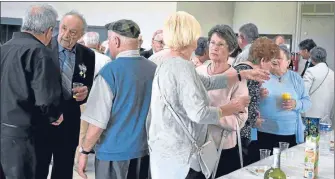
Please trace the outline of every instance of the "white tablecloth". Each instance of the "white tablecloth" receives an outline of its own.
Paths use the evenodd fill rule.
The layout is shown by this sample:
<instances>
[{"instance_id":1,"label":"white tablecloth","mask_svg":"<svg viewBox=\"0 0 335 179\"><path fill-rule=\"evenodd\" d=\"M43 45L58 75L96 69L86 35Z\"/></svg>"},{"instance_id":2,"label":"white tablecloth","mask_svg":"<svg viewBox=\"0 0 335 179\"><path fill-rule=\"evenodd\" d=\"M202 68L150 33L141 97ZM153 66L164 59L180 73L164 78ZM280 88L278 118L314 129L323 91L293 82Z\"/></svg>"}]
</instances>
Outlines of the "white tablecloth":
<instances>
[{"instance_id":1,"label":"white tablecloth","mask_svg":"<svg viewBox=\"0 0 335 179\"><path fill-rule=\"evenodd\" d=\"M290 155L287 159L282 159L281 164L281 168L286 174L288 179L303 179L304 171L304 154L305 144L301 144L287 150L286 154ZM273 156L267 157L267 159L257 162L219 178L217 179L259 179L263 178L263 175L257 175L253 173L248 170L259 166L267 165L271 166L273 162ZM319 179L334 179L334 155L329 152L324 152L320 151L319 168Z\"/></svg>"}]
</instances>

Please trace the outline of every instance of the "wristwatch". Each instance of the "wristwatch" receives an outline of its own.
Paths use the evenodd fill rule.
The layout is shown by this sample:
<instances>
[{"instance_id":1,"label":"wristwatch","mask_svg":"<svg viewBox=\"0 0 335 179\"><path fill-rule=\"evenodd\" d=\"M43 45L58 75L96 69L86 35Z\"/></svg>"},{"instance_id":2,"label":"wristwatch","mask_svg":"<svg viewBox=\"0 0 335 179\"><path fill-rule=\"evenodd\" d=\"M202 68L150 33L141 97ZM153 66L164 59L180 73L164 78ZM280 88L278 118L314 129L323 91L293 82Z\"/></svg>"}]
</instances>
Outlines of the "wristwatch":
<instances>
[{"instance_id":1,"label":"wristwatch","mask_svg":"<svg viewBox=\"0 0 335 179\"><path fill-rule=\"evenodd\" d=\"M237 72L237 73L239 81L242 81L241 74L240 76L240 71Z\"/></svg>"},{"instance_id":2,"label":"wristwatch","mask_svg":"<svg viewBox=\"0 0 335 179\"><path fill-rule=\"evenodd\" d=\"M82 146L79 148L79 152L86 155L93 153L95 153L93 150L88 152L84 150Z\"/></svg>"}]
</instances>

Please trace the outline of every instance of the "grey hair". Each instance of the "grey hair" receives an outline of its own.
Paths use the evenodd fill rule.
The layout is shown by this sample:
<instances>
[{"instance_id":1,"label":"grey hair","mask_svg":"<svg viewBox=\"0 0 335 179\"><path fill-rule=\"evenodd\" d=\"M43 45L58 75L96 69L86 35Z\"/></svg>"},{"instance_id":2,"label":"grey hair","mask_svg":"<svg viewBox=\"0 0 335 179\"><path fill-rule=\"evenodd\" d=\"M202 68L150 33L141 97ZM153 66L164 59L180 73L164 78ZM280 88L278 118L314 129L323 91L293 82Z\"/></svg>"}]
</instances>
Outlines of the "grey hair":
<instances>
[{"instance_id":1,"label":"grey hair","mask_svg":"<svg viewBox=\"0 0 335 179\"><path fill-rule=\"evenodd\" d=\"M215 33L220 37L225 40L228 46L229 52L233 52L238 46L238 44L237 40L236 35L231 27L227 25L216 25L208 32L209 40L211 40L212 35Z\"/></svg>"},{"instance_id":2,"label":"grey hair","mask_svg":"<svg viewBox=\"0 0 335 179\"><path fill-rule=\"evenodd\" d=\"M252 23L247 23L240 27L239 31L247 41L249 43L251 43L259 37L258 29L256 25Z\"/></svg>"},{"instance_id":3,"label":"grey hair","mask_svg":"<svg viewBox=\"0 0 335 179\"><path fill-rule=\"evenodd\" d=\"M34 5L30 6L27 10L23 19L21 30L22 31L28 31L33 33L34 34L40 34L44 33L50 28L54 28L57 24L58 13L57 12L51 5L46 4L42 4L40 5Z\"/></svg>"},{"instance_id":4,"label":"grey hair","mask_svg":"<svg viewBox=\"0 0 335 179\"><path fill-rule=\"evenodd\" d=\"M71 11L65 14L64 15L62 19L63 21L64 17L71 15L72 16L76 16L81 19L81 20L83 24L83 32L85 33L87 30L87 23L83 15L78 12L74 10Z\"/></svg>"},{"instance_id":5,"label":"grey hair","mask_svg":"<svg viewBox=\"0 0 335 179\"><path fill-rule=\"evenodd\" d=\"M85 33L83 37L83 42L84 40L85 45L98 45L100 42L100 37L99 33L95 32L88 32L86 33Z\"/></svg>"},{"instance_id":6,"label":"grey hair","mask_svg":"<svg viewBox=\"0 0 335 179\"><path fill-rule=\"evenodd\" d=\"M326 62L327 54L326 50L324 48L316 46L317 47L315 47L310 51L311 59L316 63Z\"/></svg>"},{"instance_id":7,"label":"grey hair","mask_svg":"<svg viewBox=\"0 0 335 179\"><path fill-rule=\"evenodd\" d=\"M287 58L287 60L290 60L291 58L291 54L287 46L283 44L281 44L280 46L279 44L279 49L282 50Z\"/></svg>"}]
</instances>

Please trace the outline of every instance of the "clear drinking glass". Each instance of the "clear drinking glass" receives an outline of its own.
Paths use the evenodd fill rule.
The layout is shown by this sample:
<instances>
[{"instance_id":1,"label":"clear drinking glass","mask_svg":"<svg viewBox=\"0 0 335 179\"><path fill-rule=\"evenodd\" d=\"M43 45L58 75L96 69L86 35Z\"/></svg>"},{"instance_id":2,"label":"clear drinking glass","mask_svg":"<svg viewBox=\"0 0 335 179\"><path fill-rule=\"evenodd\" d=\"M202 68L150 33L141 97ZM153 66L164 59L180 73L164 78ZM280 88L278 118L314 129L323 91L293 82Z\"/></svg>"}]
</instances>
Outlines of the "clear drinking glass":
<instances>
[{"instance_id":1,"label":"clear drinking glass","mask_svg":"<svg viewBox=\"0 0 335 179\"><path fill-rule=\"evenodd\" d=\"M73 84L73 89L84 86L83 83L75 82ZM73 98L76 98L76 94L77 93L73 92Z\"/></svg>"},{"instance_id":2,"label":"clear drinking glass","mask_svg":"<svg viewBox=\"0 0 335 179\"><path fill-rule=\"evenodd\" d=\"M271 150L267 149L260 149L260 159L261 161L260 162L263 166L265 164L266 166L266 162L265 159L269 157L271 154Z\"/></svg>"},{"instance_id":3,"label":"clear drinking glass","mask_svg":"<svg viewBox=\"0 0 335 179\"><path fill-rule=\"evenodd\" d=\"M287 158L287 150L289 147L289 143L285 142L279 142L279 147L281 151L281 158L282 160L286 160Z\"/></svg>"},{"instance_id":4,"label":"clear drinking glass","mask_svg":"<svg viewBox=\"0 0 335 179\"><path fill-rule=\"evenodd\" d=\"M331 132L329 144L329 149L331 154L334 155L334 130L331 131Z\"/></svg>"}]
</instances>

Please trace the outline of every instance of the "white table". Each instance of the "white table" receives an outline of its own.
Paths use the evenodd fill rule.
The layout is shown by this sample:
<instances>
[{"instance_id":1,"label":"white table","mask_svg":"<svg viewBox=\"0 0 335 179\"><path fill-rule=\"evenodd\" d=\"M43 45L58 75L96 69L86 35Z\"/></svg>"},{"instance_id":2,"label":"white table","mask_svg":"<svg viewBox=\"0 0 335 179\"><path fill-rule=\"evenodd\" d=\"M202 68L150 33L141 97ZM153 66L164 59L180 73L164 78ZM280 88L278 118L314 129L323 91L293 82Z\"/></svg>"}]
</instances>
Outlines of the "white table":
<instances>
[{"instance_id":1,"label":"white table","mask_svg":"<svg viewBox=\"0 0 335 179\"><path fill-rule=\"evenodd\" d=\"M304 173L304 154L305 144L301 144L291 148L286 152L290 155L294 154L294 157L287 158L281 161L281 169L285 172L289 179L304 179L303 175ZM273 162L273 156L267 157L267 159L257 162L219 178L217 179L259 179L263 178L263 175L257 175L246 169L252 167L261 166L264 164L271 166ZM326 153L321 151L320 153L319 166L319 179L334 179L334 155L330 153Z\"/></svg>"}]
</instances>

